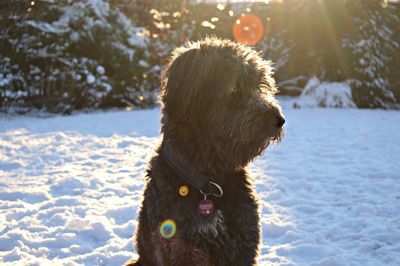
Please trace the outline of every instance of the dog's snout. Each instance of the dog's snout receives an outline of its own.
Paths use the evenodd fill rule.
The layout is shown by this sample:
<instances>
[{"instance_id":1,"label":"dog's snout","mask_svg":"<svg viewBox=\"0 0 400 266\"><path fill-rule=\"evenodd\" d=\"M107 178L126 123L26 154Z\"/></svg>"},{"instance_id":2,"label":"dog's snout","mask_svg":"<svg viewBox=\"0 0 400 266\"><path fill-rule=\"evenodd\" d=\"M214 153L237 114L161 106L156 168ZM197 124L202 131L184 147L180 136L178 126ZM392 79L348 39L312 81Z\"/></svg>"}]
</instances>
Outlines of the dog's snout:
<instances>
[{"instance_id":1,"label":"dog's snout","mask_svg":"<svg viewBox=\"0 0 400 266\"><path fill-rule=\"evenodd\" d=\"M284 125L285 121L284 117L279 115L277 117L277 121L276 126L278 127L282 127Z\"/></svg>"}]
</instances>

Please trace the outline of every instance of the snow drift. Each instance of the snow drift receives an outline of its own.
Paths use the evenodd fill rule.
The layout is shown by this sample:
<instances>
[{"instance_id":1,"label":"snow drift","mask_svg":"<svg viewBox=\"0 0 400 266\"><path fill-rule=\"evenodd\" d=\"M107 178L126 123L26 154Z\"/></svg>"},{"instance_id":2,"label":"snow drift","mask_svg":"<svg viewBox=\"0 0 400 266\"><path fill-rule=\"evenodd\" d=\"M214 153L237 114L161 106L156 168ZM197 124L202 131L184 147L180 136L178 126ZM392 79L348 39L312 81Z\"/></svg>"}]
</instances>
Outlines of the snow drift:
<instances>
[{"instance_id":1,"label":"snow drift","mask_svg":"<svg viewBox=\"0 0 400 266\"><path fill-rule=\"evenodd\" d=\"M352 91L350 87L347 83L343 82L320 82L317 77L312 77L308 82L298 99L294 100L293 107L297 108L312 107L344 108L355 108L356 104L353 102L352 95Z\"/></svg>"}]
</instances>

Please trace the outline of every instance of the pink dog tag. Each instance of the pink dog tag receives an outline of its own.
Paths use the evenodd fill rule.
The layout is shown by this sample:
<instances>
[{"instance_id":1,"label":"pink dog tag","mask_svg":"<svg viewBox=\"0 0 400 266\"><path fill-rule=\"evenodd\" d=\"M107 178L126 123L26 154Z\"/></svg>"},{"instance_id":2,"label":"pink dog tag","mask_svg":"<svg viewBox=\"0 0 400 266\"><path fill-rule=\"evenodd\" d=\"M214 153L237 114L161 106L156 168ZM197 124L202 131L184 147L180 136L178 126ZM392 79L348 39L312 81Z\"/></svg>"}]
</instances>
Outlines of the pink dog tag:
<instances>
[{"instance_id":1,"label":"pink dog tag","mask_svg":"<svg viewBox=\"0 0 400 266\"><path fill-rule=\"evenodd\" d=\"M200 214L204 216L208 216L208 215L212 214L212 213L214 209L214 204L211 200L207 199L203 200L198 203L198 210Z\"/></svg>"}]
</instances>

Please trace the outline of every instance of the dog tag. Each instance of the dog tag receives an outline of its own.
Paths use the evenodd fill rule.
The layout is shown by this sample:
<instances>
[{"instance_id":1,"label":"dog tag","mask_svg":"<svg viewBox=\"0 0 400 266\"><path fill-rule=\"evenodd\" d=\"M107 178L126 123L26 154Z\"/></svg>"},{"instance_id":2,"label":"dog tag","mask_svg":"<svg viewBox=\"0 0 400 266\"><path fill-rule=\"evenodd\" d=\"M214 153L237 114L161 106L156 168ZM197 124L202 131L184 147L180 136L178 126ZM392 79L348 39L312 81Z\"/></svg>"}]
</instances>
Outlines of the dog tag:
<instances>
[{"instance_id":1,"label":"dog tag","mask_svg":"<svg viewBox=\"0 0 400 266\"><path fill-rule=\"evenodd\" d=\"M201 215L206 216L211 215L214 209L214 204L211 200L207 199L204 199L198 203L198 211Z\"/></svg>"}]
</instances>

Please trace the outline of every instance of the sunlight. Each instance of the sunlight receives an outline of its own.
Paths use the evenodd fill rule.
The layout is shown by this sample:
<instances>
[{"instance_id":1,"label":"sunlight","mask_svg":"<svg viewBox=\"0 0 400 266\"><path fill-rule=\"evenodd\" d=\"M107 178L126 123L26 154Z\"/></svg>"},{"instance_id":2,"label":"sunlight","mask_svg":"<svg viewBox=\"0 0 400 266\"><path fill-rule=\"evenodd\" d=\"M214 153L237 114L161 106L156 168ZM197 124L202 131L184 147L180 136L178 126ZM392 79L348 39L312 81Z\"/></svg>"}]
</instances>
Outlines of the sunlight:
<instances>
[{"instance_id":1,"label":"sunlight","mask_svg":"<svg viewBox=\"0 0 400 266\"><path fill-rule=\"evenodd\" d=\"M242 14L234 23L232 28L233 36L236 41L244 44L253 45L257 44L263 36L264 32L264 27L259 17L253 14L245 14L247 15Z\"/></svg>"},{"instance_id":2,"label":"sunlight","mask_svg":"<svg viewBox=\"0 0 400 266\"><path fill-rule=\"evenodd\" d=\"M196 0L192 2L199 3L218 3L219 8L223 6L227 3L264 3L268 4L272 2L283 2L283 0ZM387 0L389 1L391 0Z\"/></svg>"},{"instance_id":3,"label":"sunlight","mask_svg":"<svg viewBox=\"0 0 400 266\"><path fill-rule=\"evenodd\" d=\"M341 40L340 36L338 36L337 32L329 16L327 7L325 6L325 2L321 2L320 4L322 16L323 21L322 21L328 34L328 37L333 48L334 53L338 59L342 70L346 71L347 68L346 65L345 59L343 58L341 46ZM348 15L342 13L343 16L347 16L348 18ZM346 10L342 9L340 9L344 11Z\"/></svg>"}]
</instances>

